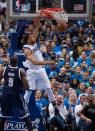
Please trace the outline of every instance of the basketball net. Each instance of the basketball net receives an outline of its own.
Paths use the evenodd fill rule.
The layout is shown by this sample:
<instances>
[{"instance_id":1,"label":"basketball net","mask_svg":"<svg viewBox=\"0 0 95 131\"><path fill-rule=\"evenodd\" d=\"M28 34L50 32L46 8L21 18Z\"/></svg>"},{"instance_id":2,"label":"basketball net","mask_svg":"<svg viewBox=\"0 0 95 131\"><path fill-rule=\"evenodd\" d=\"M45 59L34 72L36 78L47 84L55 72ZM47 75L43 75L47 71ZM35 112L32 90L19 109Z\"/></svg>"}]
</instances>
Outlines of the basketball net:
<instances>
[{"instance_id":1,"label":"basketball net","mask_svg":"<svg viewBox=\"0 0 95 131\"><path fill-rule=\"evenodd\" d=\"M68 16L67 15L64 11L64 9L60 8L44 8L46 9L41 9L40 12L41 16L44 17L48 18L49 19L56 19L58 21L63 21L68 22Z\"/></svg>"}]
</instances>

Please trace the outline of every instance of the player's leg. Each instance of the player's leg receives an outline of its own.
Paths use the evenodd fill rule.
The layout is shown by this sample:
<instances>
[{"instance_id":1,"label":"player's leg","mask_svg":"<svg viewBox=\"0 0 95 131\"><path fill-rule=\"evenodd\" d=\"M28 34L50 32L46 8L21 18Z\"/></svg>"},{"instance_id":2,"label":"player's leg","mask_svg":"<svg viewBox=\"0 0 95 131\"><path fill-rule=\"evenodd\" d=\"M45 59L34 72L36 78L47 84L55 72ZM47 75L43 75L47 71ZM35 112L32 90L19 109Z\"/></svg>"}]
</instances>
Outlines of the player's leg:
<instances>
[{"instance_id":1,"label":"player's leg","mask_svg":"<svg viewBox=\"0 0 95 131\"><path fill-rule=\"evenodd\" d=\"M3 94L1 100L1 110L0 123L0 131L4 131L4 126L6 119L12 117L13 110L12 109L13 101L11 100L13 100L11 95L7 95Z\"/></svg>"},{"instance_id":2,"label":"player's leg","mask_svg":"<svg viewBox=\"0 0 95 131\"><path fill-rule=\"evenodd\" d=\"M32 93L32 90L27 91L29 90L25 91L24 100L25 98L25 103L28 104L29 102L30 97Z\"/></svg>"},{"instance_id":3,"label":"player's leg","mask_svg":"<svg viewBox=\"0 0 95 131\"><path fill-rule=\"evenodd\" d=\"M4 127L6 119L7 118L1 117L0 118L0 131L4 131Z\"/></svg>"},{"instance_id":4,"label":"player's leg","mask_svg":"<svg viewBox=\"0 0 95 131\"><path fill-rule=\"evenodd\" d=\"M48 77L44 68L40 70L39 69L37 83L37 87L45 90L48 96L50 102L55 101L55 98L51 88L50 82Z\"/></svg>"},{"instance_id":5,"label":"player's leg","mask_svg":"<svg viewBox=\"0 0 95 131\"><path fill-rule=\"evenodd\" d=\"M28 113L27 110L26 106L25 101L22 95L19 96L19 95L15 97L14 101L15 109L17 110L17 114L18 113L20 118L24 120L23 121L27 124L26 125L29 131L32 131L32 123Z\"/></svg>"},{"instance_id":6,"label":"player's leg","mask_svg":"<svg viewBox=\"0 0 95 131\"><path fill-rule=\"evenodd\" d=\"M28 105L30 98L31 94L34 93L35 95L36 86L35 77L35 73L30 73L32 74L27 74L27 78L29 83L29 89L31 90L26 91L24 97L26 105ZM35 101L35 100L34 99L34 101Z\"/></svg>"},{"instance_id":7,"label":"player's leg","mask_svg":"<svg viewBox=\"0 0 95 131\"><path fill-rule=\"evenodd\" d=\"M55 100L54 94L53 93L51 89L52 88L45 88L45 90L48 96L50 102L54 102Z\"/></svg>"},{"instance_id":8,"label":"player's leg","mask_svg":"<svg viewBox=\"0 0 95 131\"><path fill-rule=\"evenodd\" d=\"M32 124L31 120L29 116L22 118L24 122L25 122L27 127L29 131L33 131Z\"/></svg>"}]
</instances>

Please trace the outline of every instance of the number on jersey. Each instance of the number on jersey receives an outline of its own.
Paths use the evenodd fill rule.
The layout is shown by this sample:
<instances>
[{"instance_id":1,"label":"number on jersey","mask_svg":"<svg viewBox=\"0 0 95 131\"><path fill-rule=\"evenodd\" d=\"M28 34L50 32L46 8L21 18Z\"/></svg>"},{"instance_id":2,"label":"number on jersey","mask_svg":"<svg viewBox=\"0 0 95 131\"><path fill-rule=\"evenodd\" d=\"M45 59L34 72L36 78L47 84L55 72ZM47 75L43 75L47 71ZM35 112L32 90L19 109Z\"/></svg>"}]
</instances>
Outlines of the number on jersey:
<instances>
[{"instance_id":1,"label":"number on jersey","mask_svg":"<svg viewBox=\"0 0 95 131\"><path fill-rule=\"evenodd\" d=\"M14 80L11 76L8 80L8 85L9 87L13 87L13 82Z\"/></svg>"}]
</instances>

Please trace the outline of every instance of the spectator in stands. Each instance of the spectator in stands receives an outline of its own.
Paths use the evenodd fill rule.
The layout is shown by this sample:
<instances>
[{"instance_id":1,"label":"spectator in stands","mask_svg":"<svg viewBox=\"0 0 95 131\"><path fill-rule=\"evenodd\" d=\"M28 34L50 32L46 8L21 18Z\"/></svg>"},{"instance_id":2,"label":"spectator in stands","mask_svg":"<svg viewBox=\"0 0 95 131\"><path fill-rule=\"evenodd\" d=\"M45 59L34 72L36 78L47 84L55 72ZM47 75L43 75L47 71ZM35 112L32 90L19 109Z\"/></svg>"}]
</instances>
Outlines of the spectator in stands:
<instances>
[{"instance_id":1,"label":"spectator in stands","mask_svg":"<svg viewBox=\"0 0 95 131\"><path fill-rule=\"evenodd\" d=\"M58 106L60 114L61 114L65 121L66 119L68 112L66 108L63 104L64 104L63 99L64 101L63 96L59 95L56 97L56 105ZM50 117L51 119L54 115L54 110L52 104L49 105L49 111Z\"/></svg>"},{"instance_id":2,"label":"spectator in stands","mask_svg":"<svg viewBox=\"0 0 95 131\"><path fill-rule=\"evenodd\" d=\"M65 47L62 48L61 56L63 59L66 55L67 51Z\"/></svg>"},{"instance_id":3,"label":"spectator in stands","mask_svg":"<svg viewBox=\"0 0 95 131\"><path fill-rule=\"evenodd\" d=\"M95 85L93 77L90 77L88 82L87 85L87 86L91 86L95 91Z\"/></svg>"},{"instance_id":4,"label":"spectator in stands","mask_svg":"<svg viewBox=\"0 0 95 131\"><path fill-rule=\"evenodd\" d=\"M80 119L79 115L82 110L85 106L86 104L87 106L87 98L85 97L88 97L84 94L81 94L80 97L80 104L75 106L75 117L77 129L77 131L80 131L81 129L85 129L85 125L84 127L85 121L80 120Z\"/></svg>"},{"instance_id":5,"label":"spectator in stands","mask_svg":"<svg viewBox=\"0 0 95 131\"><path fill-rule=\"evenodd\" d=\"M71 88L74 88L72 89L77 90L79 85L79 80L77 78L73 78L75 79L71 80L70 84Z\"/></svg>"},{"instance_id":6,"label":"spectator in stands","mask_svg":"<svg viewBox=\"0 0 95 131\"><path fill-rule=\"evenodd\" d=\"M92 76L95 82L95 70L91 73L91 78Z\"/></svg>"},{"instance_id":7,"label":"spectator in stands","mask_svg":"<svg viewBox=\"0 0 95 131\"><path fill-rule=\"evenodd\" d=\"M94 46L92 42L88 41L89 50L92 51L94 50Z\"/></svg>"},{"instance_id":8,"label":"spectator in stands","mask_svg":"<svg viewBox=\"0 0 95 131\"><path fill-rule=\"evenodd\" d=\"M88 96L95 93L94 89L93 88L89 86L86 90L86 92Z\"/></svg>"},{"instance_id":9,"label":"spectator in stands","mask_svg":"<svg viewBox=\"0 0 95 131\"><path fill-rule=\"evenodd\" d=\"M61 82L65 82L63 81L67 78L66 69L65 67L62 67L60 71L60 72L56 78L57 81L63 83Z\"/></svg>"},{"instance_id":10,"label":"spectator in stands","mask_svg":"<svg viewBox=\"0 0 95 131\"><path fill-rule=\"evenodd\" d=\"M91 67L90 65L89 69L91 73L95 70L95 50L92 50L90 54L91 63Z\"/></svg>"},{"instance_id":11,"label":"spectator in stands","mask_svg":"<svg viewBox=\"0 0 95 131\"><path fill-rule=\"evenodd\" d=\"M6 54L1 57L1 58L3 66L7 66L9 63L9 56Z\"/></svg>"},{"instance_id":12,"label":"spectator in stands","mask_svg":"<svg viewBox=\"0 0 95 131\"><path fill-rule=\"evenodd\" d=\"M76 106L78 102L76 93L73 93L69 95L69 99L68 104L66 107L70 115L69 122L68 121L69 125L72 125L72 129L74 130L76 126L75 121L75 106Z\"/></svg>"},{"instance_id":13,"label":"spectator in stands","mask_svg":"<svg viewBox=\"0 0 95 131\"><path fill-rule=\"evenodd\" d=\"M74 110L76 103L77 105L78 100L77 102L77 95L75 93L73 94L74 93L70 94L68 104L69 104L67 108L69 110L71 110L72 115L74 115L73 112L74 114Z\"/></svg>"},{"instance_id":14,"label":"spectator in stands","mask_svg":"<svg viewBox=\"0 0 95 131\"><path fill-rule=\"evenodd\" d=\"M64 99L64 104L68 109L68 107L69 98L70 94L74 93L72 94L76 94L76 92L73 88L69 87L67 91L67 94Z\"/></svg>"},{"instance_id":15,"label":"spectator in stands","mask_svg":"<svg viewBox=\"0 0 95 131\"><path fill-rule=\"evenodd\" d=\"M87 71L87 67L88 67L86 63L86 61L82 61L81 66L81 70L82 72L86 72Z\"/></svg>"},{"instance_id":16,"label":"spectator in stands","mask_svg":"<svg viewBox=\"0 0 95 131\"><path fill-rule=\"evenodd\" d=\"M8 43L8 39L5 37L1 37L0 42L1 40L1 47L5 48L7 51L9 44Z\"/></svg>"},{"instance_id":17,"label":"spectator in stands","mask_svg":"<svg viewBox=\"0 0 95 131\"><path fill-rule=\"evenodd\" d=\"M65 127L66 125L68 112L66 108L63 103L63 96L59 95L56 97L56 105L59 110L58 112L57 108L54 112L54 109L51 103L50 103L49 107L49 111L51 122L50 121L51 125L51 127L52 125L54 129L54 126L58 128L59 131L64 130L65 130Z\"/></svg>"},{"instance_id":18,"label":"spectator in stands","mask_svg":"<svg viewBox=\"0 0 95 131\"><path fill-rule=\"evenodd\" d=\"M84 73L83 71L82 77L82 81L86 83L88 82L90 73L87 69Z\"/></svg>"},{"instance_id":19,"label":"spectator in stands","mask_svg":"<svg viewBox=\"0 0 95 131\"><path fill-rule=\"evenodd\" d=\"M53 85L52 83L52 89L54 94L57 95L59 94L59 90L58 83L56 81Z\"/></svg>"},{"instance_id":20,"label":"spectator in stands","mask_svg":"<svg viewBox=\"0 0 95 131\"><path fill-rule=\"evenodd\" d=\"M86 131L94 131L95 129L95 96L92 95L88 97L88 100L89 104L85 106L81 112L80 118L83 120L85 120L87 128Z\"/></svg>"},{"instance_id":21,"label":"spectator in stands","mask_svg":"<svg viewBox=\"0 0 95 131\"><path fill-rule=\"evenodd\" d=\"M6 55L6 49L1 47L0 50L0 58L4 55Z\"/></svg>"},{"instance_id":22,"label":"spectator in stands","mask_svg":"<svg viewBox=\"0 0 95 131\"><path fill-rule=\"evenodd\" d=\"M77 91L77 93L78 95L83 94L85 94L86 86L84 82L81 82L79 85L79 87Z\"/></svg>"},{"instance_id":23,"label":"spectator in stands","mask_svg":"<svg viewBox=\"0 0 95 131\"><path fill-rule=\"evenodd\" d=\"M80 81L82 81L82 80L81 67L80 66L76 66L74 74L73 74L70 76L71 80L75 78L76 78Z\"/></svg>"},{"instance_id":24,"label":"spectator in stands","mask_svg":"<svg viewBox=\"0 0 95 131\"><path fill-rule=\"evenodd\" d=\"M88 57L90 53L88 43L84 43L83 48L83 52L84 50L86 54Z\"/></svg>"},{"instance_id":25,"label":"spectator in stands","mask_svg":"<svg viewBox=\"0 0 95 131\"><path fill-rule=\"evenodd\" d=\"M43 116L44 113L46 108L45 109L44 100L42 97L42 94L40 90L37 90L35 95L35 99L36 105L39 109L42 116Z\"/></svg>"},{"instance_id":26,"label":"spectator in stands","mask_svg":"<svg viewBox=\"0 0 95 131\"><path fill-rule=\"evenodd\" d=\"M81 54L81 58L80 56L77 61L78 61L78 65L80 65L84 59L85 62L86 60L86 64L89 65L91 64L91 62L89 58L87 56L85 51L84 50Z\"/></svg>"},{"instance_id":27,"label":"spectator in stands","mask_svg":"<svg viewBox=\"0 0 95 131\"><path fill-rule=\"evenodd\" d=\"M71 55L70 57L70 53L66 53L66 55L64 57L64 63L69 62L71 67L72 65L73 67L73 63L74 65Z\"/></svg>"}]
</instances>

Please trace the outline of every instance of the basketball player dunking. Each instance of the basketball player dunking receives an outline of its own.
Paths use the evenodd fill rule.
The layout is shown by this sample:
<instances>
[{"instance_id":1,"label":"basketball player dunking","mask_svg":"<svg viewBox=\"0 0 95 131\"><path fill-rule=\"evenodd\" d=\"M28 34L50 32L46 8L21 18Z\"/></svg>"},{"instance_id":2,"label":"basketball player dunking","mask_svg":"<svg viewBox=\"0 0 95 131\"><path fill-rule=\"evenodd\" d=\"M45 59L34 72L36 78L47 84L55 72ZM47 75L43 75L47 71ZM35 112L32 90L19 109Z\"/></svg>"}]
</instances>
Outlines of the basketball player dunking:
<instances>
[{"instance_id":1,"label":"basketball player dunking","mask_svg":"<svg viewBox=\"0 0 95 131\"><path fill-rule=\"evenodd\" d=\"M34 32L30 34L26 34L25 40L26 38L26 43L23 47L23 50L27 60L24 63L25 66L26 64L28 68L27 73L27 77L29 82L30 90L25 92L25 93L24 97L27 104L29 103L29 99L31 95L32 91L35 91L38 87L39 89L43 89L47 92L50 103L51 101L54 105L55 101L55 99L52 91L51 88L50 82L47 75L45 70L43 66L44 65L48 64L49 65L55 64L54 63L54 61L44 61L43 57L40 51L37 46L36 39L38 35L40 24L40 17L37 17L35 23L35 27L33 31Z\"/></svg>"}]
</instances>

